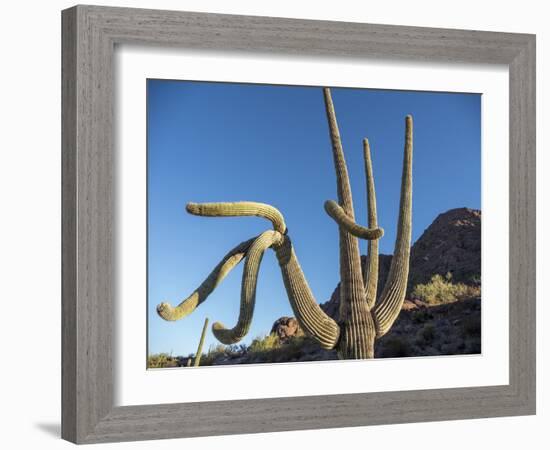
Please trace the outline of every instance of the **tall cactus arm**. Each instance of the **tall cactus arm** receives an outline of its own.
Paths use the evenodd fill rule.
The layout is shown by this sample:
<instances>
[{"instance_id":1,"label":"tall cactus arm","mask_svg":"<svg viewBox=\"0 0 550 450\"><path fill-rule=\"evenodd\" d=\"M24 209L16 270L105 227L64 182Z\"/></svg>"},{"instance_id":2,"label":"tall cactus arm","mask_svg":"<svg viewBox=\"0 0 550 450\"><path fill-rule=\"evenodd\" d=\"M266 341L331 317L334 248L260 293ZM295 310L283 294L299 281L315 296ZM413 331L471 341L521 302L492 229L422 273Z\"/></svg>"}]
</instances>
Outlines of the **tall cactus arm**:
<instances>
[{"instance_id":1,"label":"tall cactus arm","mask_svg":"<svg viewBox=\"0 0 550 450\"><path fill-rule=\"evenodd\" d=\"M412 163L413 141L413 124L411 116L406 116L405 145L403 163L402 184L397 234L394 252L387 281L379 301L374 307L373 312L378 337L383 336L391 327L402 307L406 291L408 278L412 223L411 219L412 205Z\"/></svg>"},{"instance_id":2,"label":"tall cactus arm","mask_svg":"<svg viewBox=\"0 0 550 450\"><path fill-rule=\"evenodd\" d=\"M374 306L377 292L379 271L379 244L377 239L371 239L368 245L368 253L365 268L363 272L364 281L366 293L366 298L370 308ZM376 198L370 147L368 139L363 139L363 150L365 165L367 199L368 217L368 228L375 229L378 227Z\"/></svg>"},{"instance_id":3,"label":"tall cactus arm","mask_svg":"<svg viewBox=\"0 0 550 450\"><path fill-rule=\"evenodd\" d=\"M202 354L202 349L203 347L209 320L210 319L206 318L203 326L199 343L197 351L195 356L194 365L195 367L199 367Z\"/></svg>"},{"instance_id":4,"label":"tall cactus arm","mask_svg":"<svg viewBox=\"0 0 550 450\"><path fill-rule=\"evenodd\" d=\"M261 217L271 221L274 229L283 235L286 231L286 227L283 216L276 207L262 203L256 202L240 201L242 202L208 203L187 203L186 210L191 214L200 216L221 217L252 216Z\"/></svg>"},{"instance_id":5,"label":"tall cactus arm","mask_svg":"<svg viewBox=\"0 0 550 450\"><path fill-rule=\"evenodd\" d=\"M282 274L284 283L291 306L295 315L304 331L318 340L321 346L326 349L334 349L338 343L340 334L340 329L336 322L325 313L316 302L296 256L289 236L284 236L281 242L273 244Z\"/></svg>"},{"instance_id":6,"label":"tall cactus arm","mask_svg":"<svg viewBox=\"0 0 550 450\"><path fill-rule=\"evenodd\" d=\"M261 234L250 247L247 253L244 268L242 280L241 300L240 311L238 321L234 328L228 329L220 322L215 322L212 327L213 334L222 343L228 345L239 342L248 332L250 327L255 306L256 290L259 268L265 251L275 242L282 239L282 235L278 232L270 230Z\"/></svg>"},{"instance_id":7,"label":"tall cactus arm","mask_svg":"<svg viewBox=\"0 0 550 450\"><path fill-rule=\"evenodd\" d=\"M166 302L160 303L157 307L157 313L164 319L168 321L175 321L185 317L195 310L196 307L206 300L206 299L226 276L243 258L255 239L255 238L241 243L226 254L222 260L213 270L198 288L188 297L175 307Z\"/></svg>"},{"instance_id":8,"label":"tall cactus arm","mask_svg":"<svg viewBox=\"0 0 550 450\"><path fill-rule=\"evenodd\" d=\"M378 227L374 228L367 228L357 224L345 213L342 207L332 200L327 200L324 205L326 211L329 216L334 219L336 223L346 231L356 237L367 240L378 240L383 236L384 230Z\"/></svg>"},{"instance_id":9,"label":"tall cactus arm","mask_svg":"<svg viewBox=\"0 0 550 450\"><path fill-rule=\"evenodd\" d=\"M353 202L348 172L343 150L333 102L330 89L325 87L323 91L329 129L333 152L333 156L337 181L337 187L338 201L348 216L354 221Z\"/></svg>"},{"instance_id":10,"label":"tall cactus arm","mask_svg":"<svg viewBox=\"0 0 550 450\"><path fill-rule=\"evenodd\" d=\"M358 239L343 228L339 227L340 274L341 282L341 288L340 317L345 319L351 315L357 315L357 309L362 309L365 302L365 291L363 281ZM330 89L324 88L324 99L332 146L334 163L337 181L338 202L351 222L355 222L351 189L338 126Z\"/></svg>"}]
</instances>

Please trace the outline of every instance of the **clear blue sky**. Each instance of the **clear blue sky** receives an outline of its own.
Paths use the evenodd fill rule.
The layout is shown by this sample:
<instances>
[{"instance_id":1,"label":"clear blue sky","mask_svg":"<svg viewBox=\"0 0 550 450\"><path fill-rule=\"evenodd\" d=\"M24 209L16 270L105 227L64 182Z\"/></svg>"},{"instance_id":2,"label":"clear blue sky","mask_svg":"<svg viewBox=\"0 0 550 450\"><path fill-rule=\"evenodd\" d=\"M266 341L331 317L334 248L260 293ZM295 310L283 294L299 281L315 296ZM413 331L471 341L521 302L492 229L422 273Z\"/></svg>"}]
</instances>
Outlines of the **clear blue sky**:
<instances>
[{"instance_id":1,"label":"clear blue sky","mask_svg":"<svg viewBox=\"0 0 550 450\"><path fill-rule=\"evenodd\" d=\"M233 327L238 317L242 262L193 314L177 322L166 322L157 316L155 308L162 300L177 304L194 290L233 246L270 228L270 222L257 218L203 218L186 214L185 205L188 201L200 202L249 200L273 204L283 213L299 259L317 301L321 303L329 298L339 279L337 226L324 212L323 201L336 198L335 176L321 88L157 80L148 80L148 351L185 355L195 352L205 316ZM366 225L366 196L361 139L368 137L371 145L378 209L378 221L386 232L380 243L382 253L393 253L398 210L405 114L412 114L414 119L413 194L413 243L440 212L459 207L481 208L481 95L333 88L332 93L350 175L357 221ZM282 315L292 315L275 255L270 250L265 256L260 270L255 313L250 333L242 342L249 343L254 337L268 333L273 322ZM209 329L204 349L217 342ZM360 243L363 254L367 245L364 241Z\"/></svg>"}]
</instances>

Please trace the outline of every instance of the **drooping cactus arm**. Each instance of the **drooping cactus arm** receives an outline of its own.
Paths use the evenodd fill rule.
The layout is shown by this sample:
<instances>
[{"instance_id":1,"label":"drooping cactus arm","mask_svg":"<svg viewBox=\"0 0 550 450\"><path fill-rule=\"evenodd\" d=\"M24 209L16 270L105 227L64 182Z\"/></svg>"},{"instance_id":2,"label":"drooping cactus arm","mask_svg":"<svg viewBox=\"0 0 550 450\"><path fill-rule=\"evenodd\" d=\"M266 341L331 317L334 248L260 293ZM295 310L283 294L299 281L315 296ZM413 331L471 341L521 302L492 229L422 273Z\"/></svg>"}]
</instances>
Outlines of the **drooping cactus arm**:
<instances>
[{"instance_id":1,"label":"drooping cactus arm","mask_svg":"<svg viewBox=\"0 0 550 450\"><path fill-rule=\"evenodd\" d=\"M188 297L175 307L166 302L160 303L157 307L157 313L164 319L170 321L178 320L188 315L195 310L196 307L206 300L206 299L226 276L243 258L245 254L256 238L245 241L240 244L227 253L222 260L213 270L198 288Z\"/></svg>"},{"instance_id":2,"label":"drooping cactus arm","mask_svg":"<svg viewBox=\"0 0 550 450\"><path fill-rule=\"evenodd\" d=\"M357 224L345 213L342 207L332 200L327 200L324 205L326 211L329 216L334 219L336 223L346 231L356 237L367 240L377 240L383 236L384 232L383 228L367 228Z\"/></svg>"},{"instance_id":3,"label":"drooping cactus arm","mask_svg":"<svg viewBox=\"0 0 550 450\"><path fill-rule=\"evenodd\" d=\"M282 239L282 235L275 231L270 230L261 234L250 247L247 253L244 268L242 280L241 300L240 311L238 321L234 328L228 329L221 323L217 322L213 324L212 329L214 336L222 343L228 345L239 342L248 332L251 324L255 305L256 291L258 272L265 250L271 246L276 241Z\"/></svg>"},{"instance_id":4,"label":"drooping cactus arm","mask_svg":"<svg viewBox=\"0 0 550 450\"><path fill-rule=\"evenodd\" d=\"M261 217L271 221L274 229L283 235L286 231L286 226L282 215L279 210L272 206L267 204L256 202L240 201L242 202L199 203L187 203L186 210L191 214L200 216L221 217L254 216Z\"/></svg>"},{"instance_id":5,"label":"drooping cactus arm","mask_svg":"<svg viewBox=\"0 0 550 450\"><path fill-rule=\"evenodd\" d=\"M413 141L413 124L411 115L406 117L405 143L399 215L397 234L394 252L387 281L379 301L375 306L373 311L377 332L377 337L383 336L388 331L400 312L406 292L409 267L410 247L412 226L411 222L412 204L412 163Z\"/></svg>"},{"instance_id":6,"label":"drooping cactus arm","mask_svg":"<svg viewBox=\"0 0 550 450\"><path fill-rule=\"evenodd\" d=\"M318 340L321 346L326 349L334 349L338 343L340 335L340 329L337 323L322 310L316 301L306 280L293 248L290 238L288 236L284 236L281 242L274 243L273 248L276 254L282 274L284 283L291 306L295 315L304 331Z\"/></svg>"},{"instance_id":7,"label":"drooping cactus arm","mask_svg":"<svg viewBox=\"0 0 550 450\"><path fill-rule=\"evenodd\" d=\"M365 268L363 272L367 303L371 309L376 301L377 288L378 286L379 264L379 244L377 239L371 239L368 245L368 253ZM366 182L368 217L368 227L372 229L378 228L376 198L370 147L368 139L363 139L363 145L365 166Z\"/></svg>"}]
</instances>

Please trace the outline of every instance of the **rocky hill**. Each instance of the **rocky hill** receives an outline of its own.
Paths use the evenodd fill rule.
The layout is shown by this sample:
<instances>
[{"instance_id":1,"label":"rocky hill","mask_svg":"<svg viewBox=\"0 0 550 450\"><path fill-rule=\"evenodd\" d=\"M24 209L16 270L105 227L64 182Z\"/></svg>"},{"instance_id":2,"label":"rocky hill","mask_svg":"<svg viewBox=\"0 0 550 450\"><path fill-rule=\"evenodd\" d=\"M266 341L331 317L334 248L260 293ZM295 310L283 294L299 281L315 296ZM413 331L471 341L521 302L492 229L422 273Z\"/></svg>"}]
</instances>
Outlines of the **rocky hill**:
<instances>
[{"instance_id":1,"label":"rocky hill","mask_svg":"<svg viewBox=\"0 0 550 450\"><path fill-rule=\"evenodd\" d=\"M462 282L466 284L476 284L480 282L481 268L481 210L458 208L440 214L415 243L412 247L411 252L409 286L421 283L426 283L435 274L445 275L450 272L454 282Z\"/></svg>"},{"instance_id":2,"label":"rocky hill","mask_svg":"<svg viewBox=\"0 0 550 450\"><path fill-rule=\"evenodd\" d=\"M481 281L481 211L467 208L460 208L450 210L439 215L414 244L411 249L409 280L407 293L409 297L413 288L418 284L429 282L432 277L437 274L444 276L451 274L453 282L471 285L478 285ZM391 264L392 255L380 254L379 259L379 273L378 296L384 287ZM338 321L339 297L339 283L328 301L320 305L324 311ZM361 257L363 268L366 262L366 255Z\"/></svg>"}]
</instances>

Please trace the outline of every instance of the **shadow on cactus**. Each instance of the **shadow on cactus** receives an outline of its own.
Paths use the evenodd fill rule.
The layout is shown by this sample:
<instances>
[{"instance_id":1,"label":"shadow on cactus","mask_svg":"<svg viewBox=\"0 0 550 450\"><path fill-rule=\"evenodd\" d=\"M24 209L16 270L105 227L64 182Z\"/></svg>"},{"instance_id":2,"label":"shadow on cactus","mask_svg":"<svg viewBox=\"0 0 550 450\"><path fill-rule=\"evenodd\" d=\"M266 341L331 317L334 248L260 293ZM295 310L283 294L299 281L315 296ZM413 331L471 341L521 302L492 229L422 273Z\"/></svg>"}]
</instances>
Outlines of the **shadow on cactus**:
<instances>
[{"instance_id":1,"label":"shadow on cactus","mask_svg":"<svg viewBox=\"0 0 550 450\"><path fill-rule=\"evenodd\" d=\"M186 204L189 214L207 217L220 217L257 216L269 220L273 228L241 243L229 251L198 288L176 307L164 302L157 306L157 312L163 319L173 321L181 319L193 312L214 290L234 267L244 259L239 317L232 329L217 321L212 326L212 332L219 341L227 345L239 342L249 331L254 311L258 271L265 251L271 248L275 252L291 307L302 329L326 349L336 349L340 359L360 359L373 358L375 341L387 333L400 313L407 287L411 238L413 122L411 115L405 118L404 152L397 234L394 253L386 283L378 299L376 295L378 284L378 241L383 235L383 229L377 224L376 199L369 143L365 138L363 142L368 213L366 228L356 222L348 173L330 89L323 90L336 176L337 201L329 200L325 203L325 211L337 224L339 235L341 298L338 324L324 312L314 298L296 255L282 214L275 207L262 203L250 202ZM358 239L368 240L368 259L363 272L361 264Z\"/></svg>"}]
</instances>

